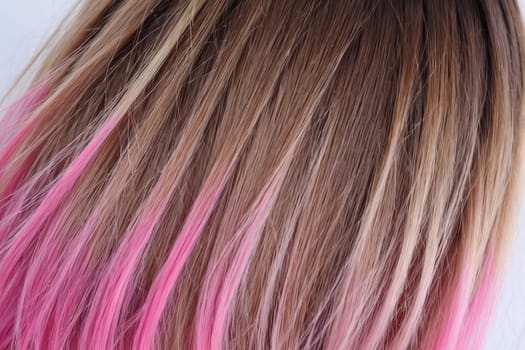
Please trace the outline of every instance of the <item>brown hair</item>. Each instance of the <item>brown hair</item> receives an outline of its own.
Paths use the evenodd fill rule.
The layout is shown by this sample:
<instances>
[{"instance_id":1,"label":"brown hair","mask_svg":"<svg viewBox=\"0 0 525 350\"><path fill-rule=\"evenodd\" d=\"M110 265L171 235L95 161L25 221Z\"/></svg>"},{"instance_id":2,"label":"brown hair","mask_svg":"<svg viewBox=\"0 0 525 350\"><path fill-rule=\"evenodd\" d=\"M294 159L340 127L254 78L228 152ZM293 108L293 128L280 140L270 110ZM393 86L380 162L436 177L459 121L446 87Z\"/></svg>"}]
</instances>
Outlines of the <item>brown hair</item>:
<instances>
[{"instance_id":1,"label":"brown hair","mask_svg":"<svg viewBox=\"0 0 525 350\"><path fill-rule=\"evenodd\" d=\"M81 2L71 20L51 39L29 92L7 112L12 133L0 149L0 334L0 348L104 348L290 349L467 348L479 346L508 239L513 229L523 134L523 34L518 4L510 0L347 1L95 0Z\"/></svg>"}]
</instances>

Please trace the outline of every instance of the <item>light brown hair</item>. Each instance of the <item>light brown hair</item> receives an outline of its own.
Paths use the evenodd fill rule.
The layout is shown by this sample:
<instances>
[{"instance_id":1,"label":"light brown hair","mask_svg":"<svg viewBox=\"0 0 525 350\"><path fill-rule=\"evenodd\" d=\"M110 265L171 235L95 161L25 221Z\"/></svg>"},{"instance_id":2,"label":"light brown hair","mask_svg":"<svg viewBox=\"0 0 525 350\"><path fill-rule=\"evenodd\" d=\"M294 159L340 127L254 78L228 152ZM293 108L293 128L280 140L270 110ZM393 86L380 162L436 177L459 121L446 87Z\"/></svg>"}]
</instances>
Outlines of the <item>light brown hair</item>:
<instances>
[{"instance_id":1,"label":"light brown hair","mask_svg":"<svg viewBox=\"0 0 525 350\"><path fill-rule=\"evenodd\" d=\"M30 90L5 113L11 130L0 148L0 310L0 347L33 348L318 349L466 349L480 346L514 220L523 136L523 31L517 3L511 0L291 1L177 0L93 0L81 2L44 50Z\"/></svg>"}]
</instances>

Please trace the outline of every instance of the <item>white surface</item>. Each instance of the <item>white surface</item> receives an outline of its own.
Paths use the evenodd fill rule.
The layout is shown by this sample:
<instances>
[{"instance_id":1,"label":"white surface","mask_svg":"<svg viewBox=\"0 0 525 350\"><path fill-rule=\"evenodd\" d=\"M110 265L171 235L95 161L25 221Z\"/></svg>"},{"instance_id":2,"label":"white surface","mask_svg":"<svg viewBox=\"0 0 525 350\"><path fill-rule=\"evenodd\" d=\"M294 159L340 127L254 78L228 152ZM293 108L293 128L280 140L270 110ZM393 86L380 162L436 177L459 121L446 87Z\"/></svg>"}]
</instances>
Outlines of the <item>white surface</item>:
<instances>
[{"instance_id":1,"label":"white surface","mask_svg":"<svg viewBox=\"0 0 525 350\"><path fill-rule=\"evenodd\" d=\"M3 96L4 92L11 84L18 74L26 65L43 42L52 32L65 14L71 7L75 3L71 0L0 0L0 96Z\"/></svg>"},{"instance_id":2,"label":"white surface","mask_svg":"<svg viewBox=\"0 0 525 350\"><path fill-rule=\"evenodd\" d=\"M41 43L51 32L72 4L72 0L0 0L0 96L3 93L38 48ZM494 320L491 325L486 346L486 350L513 350L520 349L525 350L525 211L522 209L519 231L509 256L509 268ZM520 0L520 4L525 8L525 0Z\"/></svg>"},{"instance_id":3,"label":"white surface","mask_svg":"<svg viewBox=\"0 0 525 350\"><path fill-rule=\"evenodd\" d=\"M517 233L508 257L508 268L503 287L497 303L496 311L489 329L485 350L525 350L525 205L522 205ZM522 11L522 16L525 17L525 0L519 0ZM523 204L525 204L525 194L524 196Z\"/></svg>"}]
</instances>

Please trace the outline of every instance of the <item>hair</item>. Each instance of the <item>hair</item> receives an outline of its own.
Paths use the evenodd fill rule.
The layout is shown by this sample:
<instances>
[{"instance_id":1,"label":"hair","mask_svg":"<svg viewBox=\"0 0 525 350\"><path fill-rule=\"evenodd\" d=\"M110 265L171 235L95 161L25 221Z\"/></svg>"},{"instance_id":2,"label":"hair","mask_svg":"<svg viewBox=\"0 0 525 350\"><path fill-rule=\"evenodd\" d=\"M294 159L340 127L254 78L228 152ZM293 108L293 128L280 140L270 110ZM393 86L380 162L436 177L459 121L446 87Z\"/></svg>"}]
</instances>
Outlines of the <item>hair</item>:
<instances>
[{"instance_id":1,"label":"hair","mask_svg":"<svg viewBox=\"0 0 525 350\"><path fill-rule=\"evenodd\" d=\"M209 349L480 349L497 292L507 246L515 225L523 134L524 38L518 4L512 0L340 0L248 1L226 0L92 0L80 2L31 64L30 88L20 99L3 110L0 161L0 349L126 348Z\"/></svg>"}]
</instances>

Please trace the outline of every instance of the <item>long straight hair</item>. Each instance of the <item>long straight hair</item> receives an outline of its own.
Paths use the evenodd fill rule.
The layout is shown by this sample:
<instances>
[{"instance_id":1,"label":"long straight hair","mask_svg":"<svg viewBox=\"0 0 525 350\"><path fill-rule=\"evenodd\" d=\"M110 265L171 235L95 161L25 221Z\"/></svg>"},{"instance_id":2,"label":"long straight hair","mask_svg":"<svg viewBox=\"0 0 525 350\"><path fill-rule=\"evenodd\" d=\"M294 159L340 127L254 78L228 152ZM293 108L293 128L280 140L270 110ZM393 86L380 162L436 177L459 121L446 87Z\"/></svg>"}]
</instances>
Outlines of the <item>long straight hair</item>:
<instances>
[{"instance_id":1,"label":"long straight hair","mask_svg":"<svg viewBox=\"0 0 525 350\"><path fill-rule=\"evenodd\" d=\"M518 4L513 0L292 0L92 0L80 2L33 63L37 70L25 95L2 111L0 149L0 349L301 349L480 349L497 292L506 248L514 228L523 137L524 39Z\"/></svg>"}]
</instances>

